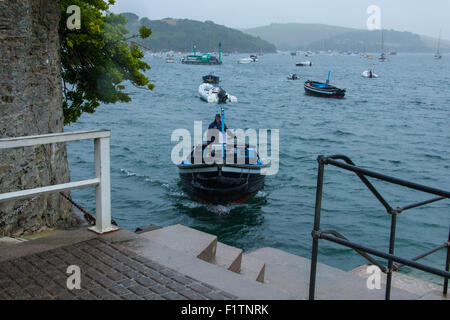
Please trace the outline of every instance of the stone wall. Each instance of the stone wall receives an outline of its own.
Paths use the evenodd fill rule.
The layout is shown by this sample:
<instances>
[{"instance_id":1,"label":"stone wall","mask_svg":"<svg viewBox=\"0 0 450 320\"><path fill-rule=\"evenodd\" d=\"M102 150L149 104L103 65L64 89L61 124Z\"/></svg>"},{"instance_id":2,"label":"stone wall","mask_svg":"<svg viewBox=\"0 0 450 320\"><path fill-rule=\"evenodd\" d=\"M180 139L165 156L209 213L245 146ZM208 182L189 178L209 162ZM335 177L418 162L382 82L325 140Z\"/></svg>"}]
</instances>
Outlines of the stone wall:
<instances>
[{"instance_id":1,"label":"stone wall","mask_svg":"<svg viewBox=\"0 0 450 320\"><path fill-rule=\"evenodd\" d=\"M60 13L59 0L0 0L0 138L23 136L62 132L64 124L61 104L62 98L60 67L58 27ZM20 190L66 182L70 180L66 148L65 144L0 150L0 193ZM70 226L77 223L71 212L71 204L57 193L52 195L38 196L30 199L0 203L0 235L17 235L33 233L49 228Z\"/></svg>"}]
</instances>

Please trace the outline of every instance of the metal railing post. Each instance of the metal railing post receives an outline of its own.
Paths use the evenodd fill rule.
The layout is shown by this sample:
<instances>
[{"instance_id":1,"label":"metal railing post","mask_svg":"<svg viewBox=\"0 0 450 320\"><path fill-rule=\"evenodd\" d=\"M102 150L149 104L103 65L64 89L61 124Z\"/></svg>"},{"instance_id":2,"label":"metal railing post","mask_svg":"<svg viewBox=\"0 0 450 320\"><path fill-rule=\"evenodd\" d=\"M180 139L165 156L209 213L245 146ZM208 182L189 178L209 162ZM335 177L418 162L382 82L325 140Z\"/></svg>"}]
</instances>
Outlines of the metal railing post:
<instances>
[{"instance_id":1,"label":"metal railing post","mask_svg":"<svg viewBox=\"0 0 450 320\"><path fill-rule=\"evenodd\" d=\"M113 231L119 229L111 224L111 196L110 167L110 140L109 136L104 138L98 138L94 140L95 177L101 180L95 191L96 207L96 225L88 229L100 234Z\"/></svg>"},{"instance_id":2,"label":"metal railing post","mask_svg":"<svg viewBox=\"0 0 450 320\"><path fill-rule=\"evenodd\" d=\"M395 213L391 214L391 224L390 237L389 250L389 254L394 255L396 226L397 215L398 214ZM387 277L386 286L385 299L390 301L393 270L393 262L392 260L388 260Z\"/></svg>"},{"instance_id":3,"label":"metal railing post","mask_svg":"<svg viewBox=\"0 0 450 320\"><path fill-rule=\"evenodd\" d=\"M449 233L447 245L447 252L445 269L448 273L450 265L450 227L449 229ZM445 278L444 280L443 293L444 296L447 296L448 290L448 278Z\"/></svg>"},{"instance_id":4,"label":"metal railing post","mask_svg":"<svg viewBox=\"0 0 450 320\"><path fill-rule=\"evenodd\" d=\"M315 295L315 291L317 271L317 263L319 240L324 239L353 249L375 265L380 265L367 254L371 254L386 259L388 262L386 287L385 292L385 299L390 301L392 285L393 272L397 270L404 265L433 274L444 277L444 281L443 296L447 296L450 274L449 270L450 266L450 228L447 242L415 258L409 259L402 258L394 255L395 249L396 231L397 215L407 210L446 199L450 199L450 192L443 190L429 187L408 181L399 179L358 167L347 157L343 155L335 155L330 157L318 156L319 168L317 182L316 200L314 226L312 233L313 239L310 278L309 299L314 301ZM320 219L321 205L323 194L323 187L324 165L332 165L345 170L354 172L363 182L385 208L391 216L391 222L389 248L389 253L382 252L377 250L348 241L346 238L336 231L332 230L320 231ZM389 204L381 195L369 181L366 177L370 177L397 185L435 195L440 197L393 209ZM420 259L447 247L445 271L433 267L418 263L416 261ZM400 265L394 265L394 262L400 263ZM345 163L336 160L343 160Z\"/></svg>"},{"instance_id":5,"label":"metal railing post","mask_svg":"<svg viewBox=\"0 0 450 320\"><path fill-rule=\"evenodd\" d=\"M24 199L33 197L38 195L55 193L96 186L96 225L90 229L95 232L102 233L118 230L117 226L112 226L111 213L111 202L110 161L110 130L95 130L93 131L85 131L56 133L33 136L6 138L0 139L0 150L12 148L21 148L42 145L51 145L57 143L64 143L74 141L89 140L94 139L95 155L95 178L81 181L71 182L47 186L4 193L0 193L0 202L11 200Z\"/></svg>"},{"instance_id":6,"label":"metal railing post","mask_svg":"<svg viewBox=\"0 0 450 320\"><path fill-rule=\"evenodd\" d=\"M313 239L312 248L311 268L310 273L309 296L309 300L314 300L315 298L316 275L317 271L318 250L319 242L320 222L321 207L323 188L324 166L323 156L319 156L317 160L319 164L318 171L317 185L316 198L315 211L314 228L312 234Z\"/></svg>"}]
</instances>

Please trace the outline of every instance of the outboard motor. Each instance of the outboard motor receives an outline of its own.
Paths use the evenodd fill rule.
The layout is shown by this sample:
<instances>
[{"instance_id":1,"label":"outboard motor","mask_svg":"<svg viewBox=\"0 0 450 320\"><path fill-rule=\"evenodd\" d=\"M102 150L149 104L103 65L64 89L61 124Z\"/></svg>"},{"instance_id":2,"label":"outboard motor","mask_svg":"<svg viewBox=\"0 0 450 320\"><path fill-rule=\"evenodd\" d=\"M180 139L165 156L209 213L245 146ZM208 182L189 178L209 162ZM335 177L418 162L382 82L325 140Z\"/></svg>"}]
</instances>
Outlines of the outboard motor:
<instances>
[{"instance_id":1,"label":"outboard motor","mask_svg":"<svg viewBox=\"0 0 450 320\"><path fill-rule=\"evenodd\" d=\"M226 103L228 98L226 91L220 87L219 94L218 92L218 97L219 103Z\"/></svg>"}]
</instances>

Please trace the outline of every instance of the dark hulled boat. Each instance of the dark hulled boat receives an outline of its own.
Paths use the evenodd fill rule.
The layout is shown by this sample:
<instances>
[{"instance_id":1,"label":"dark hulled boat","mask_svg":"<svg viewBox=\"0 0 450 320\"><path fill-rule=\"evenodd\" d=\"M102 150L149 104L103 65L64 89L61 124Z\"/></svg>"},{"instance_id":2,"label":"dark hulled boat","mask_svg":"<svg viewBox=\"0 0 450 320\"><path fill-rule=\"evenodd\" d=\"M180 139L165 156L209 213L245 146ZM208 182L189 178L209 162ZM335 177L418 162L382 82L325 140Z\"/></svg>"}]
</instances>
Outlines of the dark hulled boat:
<instances>
[{"instance_id":1,"label":"dark hulled boat","mask_svg":"<svg viewBox=\"0 0 450 320\"><path fill-rule=\"evenodd\" d=\"M203 81L203 83L218 84L219 84L220 80L221 79L217 76L215 76L211 74L207 75L202 77Z\"/></svg>"},{"instance_id":2,"label":"dark hulled boat","mask_svg":"<svg viewBox=\"0 0 450 320\"><path fill-rule=\"evenodd\" d=\"M189 157L182 162L178 167L182 185L185 190L194 197L202 202L217 205L222 205L243 202L263 188L265 181L265 175L262 174L261 170L268 167L259 157L255 149L247 145L243 146L236 146L225 152L231 152L233 156L224 157L235 160L230 163L223 160L223 144L213 144L207 145L205 144L200 147L194 148ZM196 158L201 161L195 161ZM214 157L217 153L218 157Z\"/></svg>"},{"instance_id":3,"label":"dark hulled boat","mask_svg":"<svg viewBox=\"0 0 450 320\"><path fill-rule=\"evenodd\" d=\"M341 99L345 97L346 91L345 89L341 89L334 86L329 85L328 83L324 83L312 81L306 81L304 85L305 93L309 95L320 97L332 98Z\"/></svg>"}]
</instances>

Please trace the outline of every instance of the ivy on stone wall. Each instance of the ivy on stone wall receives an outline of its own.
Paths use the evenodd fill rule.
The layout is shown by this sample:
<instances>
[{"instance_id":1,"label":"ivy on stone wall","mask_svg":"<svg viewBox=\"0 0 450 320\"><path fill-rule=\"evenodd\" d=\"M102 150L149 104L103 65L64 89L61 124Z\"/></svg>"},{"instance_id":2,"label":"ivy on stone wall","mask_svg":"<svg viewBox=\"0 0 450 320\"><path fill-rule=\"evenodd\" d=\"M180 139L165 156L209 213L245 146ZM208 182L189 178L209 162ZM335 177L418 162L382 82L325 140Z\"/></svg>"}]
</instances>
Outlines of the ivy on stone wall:
<instances>
[{"instance_id":1,"label":"ivy on stone wall","mask_svg":"<svg viewBox=\"0 0 450 320\"><path fill-rule=\"evenodd\" d=\"M134 38L147 39L151 34L151 30L146 27L141 28L138 35L130 35L126 27L127 19L123 16L107 12L109 6L114 4L114 0L61 0L61 17L59 27L61 50L61 70L63 82L63 107L65 124L76 122L83 112L94 113L96 108L102 103L130 102L131 98L126 92L123 83L127 81L138 87L153 90L153 85L143 72L150 69L149 65L142 60L144 56L138 46L130 46L129 42ZM68 28L67 21L72 14L67 12L67 7L77 5L80 9L81 24L79 29Z\"/></svg>"}]
</instances>

